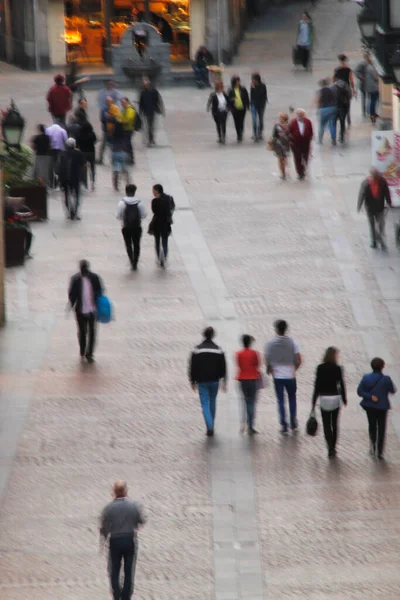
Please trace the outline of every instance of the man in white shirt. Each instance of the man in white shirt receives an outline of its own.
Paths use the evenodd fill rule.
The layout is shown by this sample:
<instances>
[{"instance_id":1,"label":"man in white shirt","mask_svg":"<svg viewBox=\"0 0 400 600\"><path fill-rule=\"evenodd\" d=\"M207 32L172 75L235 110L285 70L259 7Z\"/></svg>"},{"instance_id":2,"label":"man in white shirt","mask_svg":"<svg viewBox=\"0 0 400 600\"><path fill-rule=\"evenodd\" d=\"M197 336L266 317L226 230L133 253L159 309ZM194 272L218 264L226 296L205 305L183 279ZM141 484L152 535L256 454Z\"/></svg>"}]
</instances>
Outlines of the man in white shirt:
<instances>
[{"instance_id":1,"label":"man in white shirt","mask_svg":"<svg viewBox=\"0 0 400 600\"><path fill-rule=\"evenodd\" d=\"M59 167L59 161L61 152L65 150L66 145L68 137L66 130L62 127L58 121L56 121L50 126L46 128L46 135L48 135L50 139L51 149L52 163L51 167L53 176L52 177L52 187L56 187L56 185Z\"/></svg>"},{"instance_id":2,"label":"man in white shirt","mask_svg":"<svg viewBox=\"0 0 400 600\"><path fill-rule=\"evenodd\" d=\"M296 431L298 426L297 424L296 377L296 371L300 367L302 360L299 345L290 337L286 335L288 326L286 321L279 320L274 323L276 333L276 337L268 342L265 348L265 360L268 374L272 374L278 403L278 407L282 434L287 434L289 429L286 417L284 391L286 390L288 396L290 419L290 427L292 431Z\"/></svg>"},{"instance_id":3,"label":"man in white shirt","mask_svg":"<svg viewBox=\"0 0 400 600\"><path fill-rule=\"evenodd\" d=\"M90 266L88 260L81 260L79 264L79 272L71 278L68 292L69 302L72 308L75 310L78 329L78 338L79 342L81 359L86 358L89 363L93 363L94 359L93 355L96 338L96 302L103 292L103 285L100 277L96 274L90 271Z\"/></svg>"}]
</instances>

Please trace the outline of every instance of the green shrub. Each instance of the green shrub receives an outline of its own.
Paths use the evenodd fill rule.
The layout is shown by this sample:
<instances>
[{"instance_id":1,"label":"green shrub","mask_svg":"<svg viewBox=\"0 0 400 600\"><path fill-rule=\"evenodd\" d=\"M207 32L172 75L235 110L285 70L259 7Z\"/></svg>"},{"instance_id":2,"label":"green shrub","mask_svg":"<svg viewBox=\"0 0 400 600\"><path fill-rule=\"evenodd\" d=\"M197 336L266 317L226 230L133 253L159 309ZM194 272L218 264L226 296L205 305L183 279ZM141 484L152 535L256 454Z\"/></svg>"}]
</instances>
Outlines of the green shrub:
<instances>
[{"instance_id":1,"label":"green shrub","mask_svg":"<svg viewBox=\"0 0 400 600\"><path fill-rule=\"evenodd\" d=\"M34 163L34 154L31 148L22 144L20 149L7 148L4 143L0 143L0 167L3 173L3 184L9 188L19 186L30 177L32 168Z\"/></svg>"}]
</instances>

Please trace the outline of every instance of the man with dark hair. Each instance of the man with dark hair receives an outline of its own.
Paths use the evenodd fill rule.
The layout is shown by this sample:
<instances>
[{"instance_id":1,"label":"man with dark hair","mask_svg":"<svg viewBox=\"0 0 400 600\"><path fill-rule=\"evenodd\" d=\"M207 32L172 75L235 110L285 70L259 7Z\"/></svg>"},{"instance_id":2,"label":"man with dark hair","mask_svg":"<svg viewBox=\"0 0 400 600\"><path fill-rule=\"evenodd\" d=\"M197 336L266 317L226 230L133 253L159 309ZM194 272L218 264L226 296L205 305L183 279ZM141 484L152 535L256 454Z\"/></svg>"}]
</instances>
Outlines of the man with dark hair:
<instances>
[{"instance_id":1,"label":"man with dark hair","mask_svg":"<svg viewBox=\"0 0 400 600\"><path fill-rule=\"evenodd\" d=\"M81 359L86 358L89 363L94 362L93 354L96 340L96 305L97 299L103 294L103 285L101 279L97 274L90 271L90 263L86 260L81 260L79 264L79 272L72 276L69 286L68 297L71 308L75 310L78 329L78 338L79 342Z\"/></svg>"},{"instance_id":2,"label":"man with dark hair","mask_svg":"<svg viewBox=\"0 0 400 600\"><path fill-rule=\"evenodd\" d=\"M214 434L214 428L216 409L216 400L218 392L220 379L223 379L222 389L226 392L227 382L227 375L225 355L222 349L213 342L216 333L212 327L207 327L203 333L204 341L196 347L191 354L189 365L189 378L191 386L194 391L198 388L203 414L207 429L207 436L212 437Z\"/></svg>"},{"instance_id":3,"label":"man with dark hair","mask_svg":"<svg viewBox=\"0 0 400 600\"><path fill-rule=\"evenodd\" d=\"M97 101L100 114L100 120L103 125L103 134L100 146L97 164L103 164L103 159L105 150L110 133L105 123L105 115L110 112L110 98L111 100L111 104L116 107L112 112L112 116L118 116L120 102L123 96L116 88L116 83L112 80L106 80L104 83L104 87L98 92Z\"/></svg>"},{"instance_id":4,"label":"man with dark hair","mask_svg":"<svg viewBox=\"0 0 400 600\"><path fill-rule=\"evenodd\" d=\"M124 198L119 202L117 212L117 218L122 222L122 233L124 240L128 257L132 266L132 270L136 271L140 253L140 244L142 233L141 221L147 216L147 212L142 202L134 196L138 187L133 184L127 184L125 190L126 194Z\"/></svg>"},{"instance_id":5,"label":"man with dark hair","mask_svg":"<svg viewBox=\"0 0 400 600\"><path fill-rule=\"evenodd\" d=\"M193 63L193 69L198 87L210 86L209 79L209 72L207 67L214 64L214 60L213 56L206 46L201 45L195 55L195 59Z\"/></svg>"},{"instance_id":6,"label":"man with dark hair","mask_svg":"<svg viewBox=\"0 0 400 600\"><path fill-rule=\"evenodd\" d=\"M117 481L113 486L114 500L105 507L100 517L100 535L105 541L109 538L109 576L114 600L130 600L134 590L134 580L138 546L137 541L137 531L146 521L140 505L127 498L128 490L126 481ZM122 559L124 560L124 579L122 591L120 585L120 574Z\"/></svg>"},{"instance_id":7,"label":"man with dark hair","mask_svg":"<svg viewBox=\"0 0 400 600\"><path fill-rule=\"evenodd\" d=\"M156 116L157 114L164 115L165 111L164 105L160 94L157 89L154 88L149 78L147 77L143 77L142 84L142 90L139 99L139 110L147 125L148 142L148 146L155 145L154 130Z\"/></svg>"},{"instance_id":8,"label":"man with dark hair","mask_svg":"<svg viewBox=\"0 0 400 600\"><path fill-rule=\"evenodd\" d=\"M364 204L367 214L370 228L371 244L371 248L377 248L377 242L379 242L383 251L387 250L385 238L385 211L386 205L391 208L392 204L389 187L386 180L379 172L376 168L371 168L370 175L362 182L359 193L357 209L359 213ZM378 227L378 231L376 231L376 224Z\"/></svg>"},{"instance_id":9,"label":"man with dark hair","mask_svg":"<svg viewBox=\"0 0 400 600\"><path fill-rule=\"evenodd\" d=\"M302 359L299 346L292 338L286 335L288 324L283 320L279 320L274 323L276 333L276 337L268 342L265 348L265 360L267 369L267 373L273 376L278 405L280 420L282 434L288 434L288 425L286 417L284 391L286 390L289 402L290 422L290 427L292 431L297 431L298 426L297 419L296 384L296 379L295 374L297 370L301 365Z\"/></svg>"},{"instance_id":10,"label":"man with dark hair","mask_svg":"<svg viewBox=\"0 0 400 600\"><path fill-rule=\"evenodd\" d=\"M257 73L253 73L252 78L250 92L250 107L252 116L253 128L253 138L255 142L262 140L264 124L264 114L266 105L268 101L266 85L262 81L260 75Z\"/></svg>"},{"instance_id":11,"label":"man with dark hair","mask_svg":"<svg viewBox=\"0 0 400 600\"><path fill-rule=\"evenodd\" d=\"M86 159L82 152L76 148L76 140L68 137L66 150L60 155L59 176L60 188L64 189L65 199L65 205L69 219L74 220L81 220L78 213L80 205L80 186L82 179L83 170L86 163Z\"/></svg>"},{"instance_id":12,"label":"man with dark hair","mask_svg":"<svg viewBox=\"0 0 400 600\"><path fill-rule=\"evenodd\" d=\"M354 76L352 69L348 65L348 57L344 54L339 54L338 56L339 66L335 68L333 76L333 82L336 84L340 91L344 86L348 91L348 109L345 118L347 117L347 122L349 126L351 125L350 106L352 96L356 96L356 88Z\"/></svg>"}]
</instances>

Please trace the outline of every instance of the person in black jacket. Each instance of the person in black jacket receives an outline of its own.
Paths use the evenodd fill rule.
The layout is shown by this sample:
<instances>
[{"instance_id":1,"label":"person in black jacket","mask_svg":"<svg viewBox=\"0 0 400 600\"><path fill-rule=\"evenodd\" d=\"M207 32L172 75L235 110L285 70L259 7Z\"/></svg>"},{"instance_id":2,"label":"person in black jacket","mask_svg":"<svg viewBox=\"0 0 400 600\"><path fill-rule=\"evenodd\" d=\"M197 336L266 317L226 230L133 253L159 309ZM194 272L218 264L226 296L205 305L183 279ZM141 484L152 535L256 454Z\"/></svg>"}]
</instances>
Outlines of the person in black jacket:
<instances>
[{"instance_id":1,"label":"person in black jacket","mask_svg":"<svg viewBox=\"0 0 400 600\"><path fill-rule=\"evenodd\" d=\"M172 231L171 227L173 220L173 213L175 209L175 204L172 196L165 194L162 184L155 184L152 189L154 197L152 201L151 208L153 213L153 217L149 227L149 233L155 237L155 247L158 264L162 268L164 268L168 255L168 239Z\"/></svg>"},{"instance_id":2,"label":"person in black jacket","mask_svg":"<svg viewBox=\"0 0 400 600\"><path fill-rule=\"evenodd\" d=\"M362 182L359 193L357 209L359 213L364 203L366 210L370 226L371 244L372 249L377 247L377 240L381 245L382 250L387 251L385 239L385 209L386 203L390 208L392 204L389 188L386 180L379 172L376 168L371 168L369 177ZM378 226L378 233L376 232L375 221Z\"/></svg>"},{"instance_id":3,"label":"person in black jacket","mask_svg":"<svg viewBox=\"0 0 400 600\"><path fill-rule=\"evenodd\" d=\"M65 198L65 204L68 215L71 220L80 220L78 213L80 202L80 186L83 171L86 161L82 152L76 148L76 140L73 138L68 138L67 143L67 149L63 151L60 157L59 176L60 187L64 190ZM75 201L72 199L75 195Z\"/></svg>"},{"instance_id":4,"label":"person in black jacket","mask_svg":"<svg viewBox=\"0 0 400 600\"><path fill-rule=\"evenodd\" d=\"M198 87L210 86L209 79L209 72L207 67L214 64L214 60L213 56L209 50L203 45L199 47L198 51L197 51L193 65L193 69Z\"/></svg>"},{"instance_id":5,"label":"person in black jacket","mask_svg":"<svg viewBox=\"0 0 400 600\"><path fill-rule=\"evenodd\" d=\"M253 128L253 138L255 142L263 139L264 117L265 108L268 101L266 85L261 80L261 76L257 73L252 74L252 79L250 91L250 107L252 116Z\"/></svg>"},{"instance_id":6,"label":"person in black jacket","mask_svg":"<svg viewBox=\"0 0 400 600\"><path fill-rule=\"evenodd\" d=\"M156 114L165 114L164 105L160 93L152 86L151 82L147 77L143 77L143 88L139 98L139 109L141 116L143 116L147 124L148 142L148 146L155 145L154 132L154 126Z\"/></svg>"},{"instance_id":7,"label":"person in black jacket","mask_svg":"<svg viewBox=\"0 0 400 600\"><path fill-rule=\"evenodd\" d=\"M101 279L97 274L90 271L90 263L86 260L81 260L79 264L79 272L73 276L70 281L68 295L70 307L75 310L78 329L78 337L80 349L80 355L83 360L84 356L90 364L94 361L93 355L96 338L96 305L97 299L103 294L103 285Z\"/></svg>"},{"instance_id":8,"label":"person in black jacket","mask_svg":"<svg viewBox=\"0 0 400 600\"><path fill-rule=\"evenodd\" d=\"M237 141L242 142L243 138L244 124L246 112L249 108L249 96L247 90L241 84L241 79L237 76L233 76L231 80L231 88L228 93L229 100L237 135Z\"/></svg>"},{"instance_id":9,"label":"person in black jacket","mask_svg":"<svg viewBox=\"0 0 400 600\"><path fill-rule=\"evenodd\" d=\"M215 91L210 94L207 104L207 111L211 111L214 120L216 124L218 139L218 143L225 144L226 138L226 124L229 108L229 99L224 90L222 81L218 81L215 86Z\"/></svg>"},{"instance_id":10,"label":"person in black jacket","mask_svg":"<svg viewBox=\"0 0 400 600\"><path fill-rule=\"evenodd\" d=\"M328 448L328 455L331 459L336 456L336 447L338 431L338 420L341 401L347 406L346 392L342 368L338 364L339 350L334 347L328 347L325 353L322 363L317 367L312 402L313 410L319 397L319 399L325 437Z\"/></svg>"},{"instance_id":11,"label":"person in black jacket","mask_svg":"<svg viewBox=\"0 0 400 600\"><path fill-rule=\"evenodd\" d=\"M189 363L189 377L191 386L194 391L198 388L203 414L207 429L207 436L213 436L216 410L216 400L218 392L220 380L223 380L222 388L226 392L227 378L226 362L223 350L212 341L215 336L215 332L212 327L208 327L203 331L204 341L193 349Z\"/></svg>"},{"instance_id":12,"label":"person in black jacket","mask_svg":"<svg viewBox=\"0 0 400 600\"><path fill-rule=\"evenodd\" d=\"M97 141L96 135L90 122L86 120L86 121L82 123L77 142L78 147L84 155L86 161L90 168L91 174L92 186L92 190L96 189L95 188L95 178L96 174L95 159L95 145Z\"/></svg>"}]
</instances>

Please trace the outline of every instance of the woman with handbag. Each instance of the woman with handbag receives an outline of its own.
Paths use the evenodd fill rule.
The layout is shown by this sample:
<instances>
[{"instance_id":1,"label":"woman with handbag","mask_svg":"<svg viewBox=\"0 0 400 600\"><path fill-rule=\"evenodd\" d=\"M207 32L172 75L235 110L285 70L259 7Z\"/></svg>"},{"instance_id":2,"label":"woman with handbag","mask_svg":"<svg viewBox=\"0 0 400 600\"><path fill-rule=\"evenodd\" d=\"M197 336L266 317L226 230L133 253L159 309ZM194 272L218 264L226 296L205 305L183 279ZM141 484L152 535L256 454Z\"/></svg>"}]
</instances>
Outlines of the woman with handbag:
<instances>
[{"instance_id":1,"label":"woman with handbag","mask_svg":"<svg viewBox=\"0 0 400 600\"><path fill-rule=\"evenodd\" d=\"M235 361L238 368L236 379L239 383L244 403L246 408L248 431L249 435L253 435L258 433L254 428L255 408L258 390L262 387L262 376L260 370L261 361L258 353L251 348L254 341L252 336L245 334L242 338L243 349L235 353ZM245 429L245 420L243 417L240 431L243 433Z\"/></svg>"},{"instance_id":2,"label":"woman with handbag","mask_svg":"<svg viewBox=\"0 0 400 600\"><path fill-rule=\"evenodd\" d=\"M158 263L161 268L164 268L168 255L168 239L172 232L173 214L175 208L175 204L172 196L165 194L162 184L155 184L152 189L154 197L152 201L151 208L153 213L153 217L149 225L148 233L154 236L155 242L155 249Z\"/></svg>"},{"instance_id":3,"label":"woman with handbag","mask_svg":"<svg viewBox=\"0 0 400 600\"><path fill-rule=\"evenodd\" d=\"M371 362L372 373L364 375L357 389L357 394L363 399L360 403L361 407L366 411L369 425L370 449L371 455L381 460L384 458L383 454L385 439L387 415L389 408L391 408L388 395L396 393L396 387L390 377L382 373L385 363L383 359L376 357Z\"/></svg>"},{"instance_id":4,"label":"woman with handbag","mask_svg":"<svg viewBox=\"0 0 400 600\"><path fill-rule=\"evenodd\" d=\"M317 367L312 402L313 411L319 398L320 406L325 438L328 448L328 457L332 458L336 456L336 447L338 432L338 421L341 401L345 406L347 403L346 392L342 368L338 363L339 355L338 349L334 347L328 347L325 353L322 363Z\"/></svg>"},{"instance_id":5,"label":"woman with handbag","mask_svg":"<svg viewBox=\"0 0 400 600\"><path fill-rule=\"evenodd\" d=\"M272 134L267 147L275 152L278 160L278 165L281 175L281 180L286 180L286 171L288 159L288 155L290 152L289 125L289 117L287 113L280 113L278 120L273 129Z\"/></svg>"}]
</instances>

